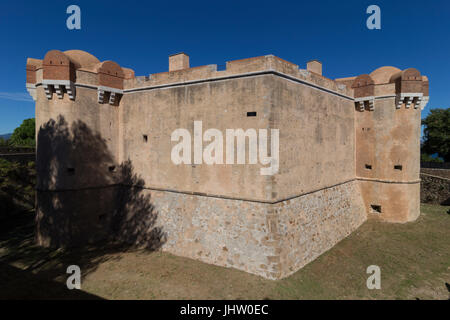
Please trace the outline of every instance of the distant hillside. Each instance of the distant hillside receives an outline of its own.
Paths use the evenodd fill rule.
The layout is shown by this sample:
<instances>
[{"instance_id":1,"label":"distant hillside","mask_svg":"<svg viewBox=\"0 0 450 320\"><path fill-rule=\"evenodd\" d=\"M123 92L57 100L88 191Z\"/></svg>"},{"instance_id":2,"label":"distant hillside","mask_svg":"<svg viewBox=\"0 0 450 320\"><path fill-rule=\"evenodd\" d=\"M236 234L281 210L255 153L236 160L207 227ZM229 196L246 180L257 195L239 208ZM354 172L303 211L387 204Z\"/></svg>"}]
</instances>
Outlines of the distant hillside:
<instances>
[{"instance_id":1,"label":"distant hillside","mask_svg":"<svg viewBox=\"0 0 450 320\"><path fill-rule=\"evenodd\" d=\"M2 134L1 133L0 138L2 138L6 140L10 138L12 134L13 133L9 133L7 134Z\"/></svg>"}]
</instances>

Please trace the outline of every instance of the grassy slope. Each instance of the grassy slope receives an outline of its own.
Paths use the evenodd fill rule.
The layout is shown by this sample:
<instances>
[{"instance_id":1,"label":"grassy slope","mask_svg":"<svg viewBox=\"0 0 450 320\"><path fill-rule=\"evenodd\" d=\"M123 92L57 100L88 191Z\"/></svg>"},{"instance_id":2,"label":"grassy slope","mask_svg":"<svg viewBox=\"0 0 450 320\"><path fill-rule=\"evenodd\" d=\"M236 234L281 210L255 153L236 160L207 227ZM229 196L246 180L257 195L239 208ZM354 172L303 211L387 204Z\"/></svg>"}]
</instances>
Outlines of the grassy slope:
<instances>
[{"instance_id":1,"label":"grassy slope","mask_svg":"<svg viewBox=\"0 0 450 320\"><path fill-rule=\"evenodd\" d=\"M365 299L448 299L450 278L450 243L448 235L450 228L450 217L446 207L422 205L422 215L416 222L404 224L393 224L371 221L367 222L355 232L332 249L293 275L283 280L273 281L232 269L214 266L160 252L133 251L121 252L119 248L93 248L89 250L66 252L62 250L53 251L36 247L32 241L32 220L23 221L18 225L4 225L0 227L0 281L6 289L0 292L0 297L45 298L62 298L153 299ZM81 291L76 293L65 289L65 268L70 264L79 264L84 274ZM367 290L366 285L366 268L373 263L381 268L381 290Z\"/></svg>"}]
</instances>

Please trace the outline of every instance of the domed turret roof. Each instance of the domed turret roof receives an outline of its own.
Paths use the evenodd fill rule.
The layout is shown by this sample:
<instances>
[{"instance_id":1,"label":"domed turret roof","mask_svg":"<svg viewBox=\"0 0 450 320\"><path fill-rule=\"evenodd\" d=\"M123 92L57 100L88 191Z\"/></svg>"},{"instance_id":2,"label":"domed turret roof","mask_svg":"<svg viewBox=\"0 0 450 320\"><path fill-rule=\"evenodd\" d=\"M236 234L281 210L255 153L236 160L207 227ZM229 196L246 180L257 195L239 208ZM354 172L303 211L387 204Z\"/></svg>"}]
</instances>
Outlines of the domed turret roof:
<instances>
[{"instance_id":1,"label":"domed turret roof","mask_svg":"<svg viewBox=\"0 0 450 320\"><path fill-rule=\"evenodd\" d=\"M100 63L100 62L96 57L89 53L81 50L69 50L64 52L64 53L78 68L89 67L94 65Z\"/></svg>"},{"instance_id":2,"label":"domed turret roof","mask_svg":"<svg viewBox=\"0 0 450 320\"><path fill-rule=\"evenodd\" d=\"M401 70L395 67L389 66L383 66L373 71L370 75L373 80L376 84L380 84L389 83L390 80L392 76L393 75L399 72L401 72Z\"/></svg>"}]
</instances>

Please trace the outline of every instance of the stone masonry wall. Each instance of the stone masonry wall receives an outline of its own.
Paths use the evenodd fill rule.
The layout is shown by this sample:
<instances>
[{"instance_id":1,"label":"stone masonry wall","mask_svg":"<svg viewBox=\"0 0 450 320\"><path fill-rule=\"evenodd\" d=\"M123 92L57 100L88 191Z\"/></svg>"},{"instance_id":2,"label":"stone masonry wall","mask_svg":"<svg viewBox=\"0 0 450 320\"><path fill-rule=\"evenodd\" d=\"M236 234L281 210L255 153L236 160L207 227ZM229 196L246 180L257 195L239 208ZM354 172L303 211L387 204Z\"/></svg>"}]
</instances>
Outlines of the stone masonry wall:
<instances>
[{"instance_id":1,"label":"stone masonry wall","mask_svg":"<svg viewBox=\"0 0 450 320\"><path fill-rule=\"evenodd\" d=\"M367 218L356 180L333 187L315 192L290 200L272 204L199 196L170 192L144 190L149 195L158 217L156 224L166 236L166 240L162 247L164 251L221 266L236 268L271 279L281 279L293 273L332 247L361 225Z\"/></svg>"},{"instance_id":2,"label":"stone masonry wall","mask_svg":"<svg viewBox=\"0 0 450 320\"><path fill-rule=\"evenodd\" d=\"M354 180L349 182L315 192L290 200L275 205L274 210L278 217L278 232L280 239L280 253L279 257L280 277L285 277L293 273L315 259L357 229L367 218L360 190L358 181Z\"/></svg>"},{"instance_id":3,"label":"stone masonry wall","mask_svg":"<svg viewBox=\"0 0 450 320\"><path fill-rule=\"evenodd\" d=\"M270 204L238 200L234 200L163 191L144 190L150 197L158 217L156 223L167 238L161 249L177 255L182 256L221 266L236 268L248 272L270 278L274 278L271 274L276 272L277 265L273 265L269 258L275 255L275 243L271 238L269 230L269 215Z\"/></svg>"},{"instance_id":4,"label":"stone masonry wall","mask_svg":"<svg viewBox=\"0 0 450 320\"><path fill-rule=\"evenodd\" d=\"M450 169L443 169L425 168L421 168L420 171L421 175L422 173L425 174L440 177L448 179L450 179Z\"/></svg>"}]
</instances>

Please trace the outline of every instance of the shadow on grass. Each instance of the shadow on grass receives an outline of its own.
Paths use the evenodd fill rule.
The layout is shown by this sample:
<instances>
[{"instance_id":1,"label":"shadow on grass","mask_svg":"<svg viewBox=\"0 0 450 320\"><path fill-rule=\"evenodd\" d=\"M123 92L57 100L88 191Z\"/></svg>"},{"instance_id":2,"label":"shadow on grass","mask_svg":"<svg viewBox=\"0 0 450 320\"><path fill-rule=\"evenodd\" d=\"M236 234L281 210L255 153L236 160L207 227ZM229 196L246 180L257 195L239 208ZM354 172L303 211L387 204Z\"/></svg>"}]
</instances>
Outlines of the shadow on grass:
<instances>
[{"instance_id":1,"label":"shadow on grass","mask_svg":"<svg viewBox=\"0 0 450 320\"><path fill-rule=\"evenodd\" d=\"M81 290L69 290L65 283L67 265L78 264L84 270L92 271L98 263L104 261L107 257L102 257L105 252L97 249L94 254L87 255L81 250L66 251L59 249L53 249L37 246L34 241L34 211L29 211L18 214L1 222L0 229L0 281L2 289L0 291L0 299L102 299Z\"/></svg>"}]
</instances>

